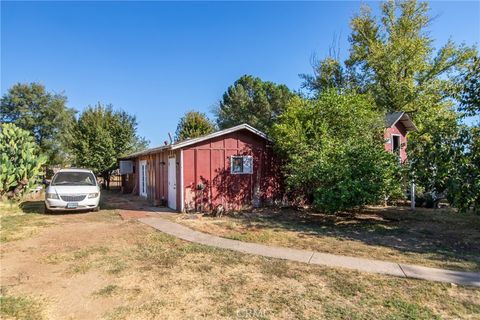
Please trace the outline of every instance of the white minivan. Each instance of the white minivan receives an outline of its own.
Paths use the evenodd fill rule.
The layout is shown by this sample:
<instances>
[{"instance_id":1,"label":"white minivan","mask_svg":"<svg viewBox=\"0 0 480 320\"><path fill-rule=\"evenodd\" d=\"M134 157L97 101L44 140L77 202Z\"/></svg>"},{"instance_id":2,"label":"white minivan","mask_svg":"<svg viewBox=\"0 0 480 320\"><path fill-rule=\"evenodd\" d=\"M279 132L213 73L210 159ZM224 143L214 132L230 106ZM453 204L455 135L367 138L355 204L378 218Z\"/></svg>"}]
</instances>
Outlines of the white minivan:
<instances>
[{"instance_id":1,"label":"white minivan","mask_svg":"<svg viewBox=\"0 0 480 320\"><path fill-rule=\"evenodd\" d=\"M45 212L47 213L55 211L76 210L88 210L99 211L100 189L95 176L91 170L83 169L70 168L68 169L61 169L54 175L50 183L46 189L45 198Z\"/></svg>"}]
</instances>

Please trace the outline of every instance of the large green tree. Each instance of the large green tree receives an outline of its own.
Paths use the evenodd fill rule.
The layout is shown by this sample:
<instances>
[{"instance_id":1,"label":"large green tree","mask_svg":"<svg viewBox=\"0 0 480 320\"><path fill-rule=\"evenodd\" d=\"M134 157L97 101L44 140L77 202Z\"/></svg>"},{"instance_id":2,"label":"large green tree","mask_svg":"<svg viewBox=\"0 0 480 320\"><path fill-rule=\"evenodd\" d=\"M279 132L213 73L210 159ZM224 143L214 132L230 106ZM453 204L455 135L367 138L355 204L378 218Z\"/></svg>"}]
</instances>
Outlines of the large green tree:
<instances>
[{"instance_id":1,"label":"large green tree","mask_svg":"<svg viewBox=\"0 0 480 320\"><path fill-rule=\"evenodd\" d=\"M453 171L458 164L455 159L458 154L459 145L456 144L459 140L460 128L459 120L452 117L453 118L438 118L435 125L428 130L428 134L418 135L408 143L414 147L410 147L410 159L413 177L416 183L432 197L444 197L448 187L451 186L450 181Z\"/></svg>"},{"instance_id":2,"label":"large green tree","mask_svg":"<svg viewBox=\"0 0 480 320\"><path fill-rule=\"evenodd\" d=\"M420 128L430 125L429 118L438 111L442 115L452 107L451 99L461 91L463 84L456 81L455 76L468 71L477 52L475 48L462 45L458 46L451 40L435 51L433 41L427 29L431 21L428 3L413 0L401 1L390 0L381 4L381 16L378 18L373 15L370 7L366 5L362 7L360 13L351 20L352 33L349 38L350 42L349 57L343 64L336 58L331 55L315 63L313 75L302 75L305 87L316 94L330 88L353 88L360 92L370 92L374 98L378 108L385 111L404 111L411 112Z\"/></svg>"},{"instance_id":3,"label":"large green tree","mask_svg":"<svg viewBox=\"0 0 480 320\"><path fill-rule=\"evenodd\" d=\"M3 123L0 127L0 197L6 196L11 199L18 199L26 192L31 189L34 185L40 181L41 169L47 159L42 155L40 155L40 151L32 135L27 131L20 128L13 124L7 124Z\"/></svg>"},{"instance_id":4,"label":"large green tree","mask_svg":"<svg viewBox=\"0 0 480 320\"><path fill-rule=\"evenodd\" d=\"M228 88L218 106L214 111L217 117L217 123L220 129L226 128L241 124L246 123L264 132L268 133L276 119L283 111L290 98L294 95L285 85L278 85L272 82L264 82L259 78L248 75L244 75L237 80L233 85Z\"/></svg>"},{"instance_id":5,"label":"large green tree","mask_svg":"<svg viewBox=\"0 0 480 320\"><path fill-rule=\"evenodd\" d=\"M75 165L88 168L103 177L106 182L108 188L112 171L118 168L118 158L139 150L146 148L148 142L144 139L138 136L136 132L137 126L136 118L123 111L114 110L111 105L106 106L99 104L94 107L88 107L80 116L74 130L75 138L73 141L73 149L75 156Z\"/></svg>"},{"instance_id":6,"label":"large green tree","mask_svg":"<svg viewBox=\"0 0 480 320\"><path fill-rule=\"evenodd\" d=\"M403 111L412 112L418 125L423 129L423 120L430 118L432 113L451 107L449 99L461 89L456 83L452 74L457 74L465 70L470 64L476 54L474 47L458 46L449 41L437 50L433 47L433 40L426 29L431 21L429 14L428 2L406 1L388 1L382 4L381 16L378 20L371 14L371 10L367 7L363 7L360 14L354 17L351 22L352 32L350 39L351 45L349 58L346 62L347 66L355 71L358 78L365 79L364 83L365 89L373 93L377 106L387 111Z\"/></svg>"},{"instance_id":7,"label":"large green tree","mask_svg":"<svg viewBox=\"0 0 480 320\"><path fill-rule=\"evenodd\" d=\"M480 213L480 125L472 126L461 125L457 138L453 141L452 152L450 153L455 164L450 172L447 180L448 186L447 198L451 204L458 208L462 213L471 210L476 213Z\"/></svg>"},{"instance_id":8,"label":"large green tree","mask_svg":"<svg viewBox=\"0 0 480 320\"><path fill-rule=\"evenodd\" d=\"M368 6L362 7L361 12L351 20L351 28L349 58L342 64L328 57L317 65L313 76L306 78L305 86L317 94L333 86L338 90L354 89L358 92L369 93L374 97L376 107L380 111L408 111L419 130L409 135L408 154L411 162L413 175L417 183L432 194L443 194L447 189L452 187L447 178L455 166L453 157L445 156L445 151L454 152L456 139L460 136L459 115L454 111L460 97L465 102L464 111L474 110L477 85L478 65L473 63L477 52L475 48L448 42L436 50L428 30L431 21L428 3L413 0L399 1L382 2L380 17L375 17ZM464 74L469 81L469 87L464 86L465 81L458 81L458 77Z\"/></svg>"},{"instance_id":9,"label":"large green tree","mask_svg":"<svg viewBox=\"0 0 480 320\"><path fill-rule=\"evenodd\" d=\"M25 84L19 83L11 87L1 100L0 113L0 122L5 123L13 123L19 127L30 132L39 146L42 153L48 156L48 165L63 165L67 163L71 160L70 153L68 146L71 139L71 131L74 121L75 111L66 106L67 99L64 95L51 93L46 90L44 86L38 83Z\"/></svg>"},{"instance_id":10,"label":"large green tree","mask_svg":"<svg viewBox=\"0 0 480 320\"><path fill-rule=\"evenodd\" d=\"M429 35L427 27L430 22L428 3L411 0L399 2L389 1L382 4L382 12L380 22L375 19L368 8L364 8L361 13L352 20L352 28L350 56L346 63L349 68L353 69L357 77L364 80L362 90L371 92L380 110L391 111L401 110L409 112L419 130L411 134L408 151L415 181L434 197L444 196L448 189L454 187L449 181L456 164L451 154L456 152L459 131L458 116L455 112L454 99L462 89L462 85L455 81L457 75L464 73L470 66L476 54L474 47L457 46L450 40L437 51L433 48L433 40ZM451 194L458 192L450 189Z\"/></svg>"},{"instance_id":11,"label":"large green tree","mask_svg":"<svg viewBox=\"0 0 480 320\"><path fill-rule=\"evenodd\" d=\"M195 138L207 134L211 133L215 131L215 126L208 118L205 113L203 113L196 111L189 111L181 118L177 126L176 132L175 141L182 141L188 139Z\"/></svg>"},{"instance_id":12,"label":"large green tree","mask_svg":"<svg viewBox=\"0 0 480 320\"><path fill-rule=\"evenodd\" d=\"M288 188L294 195L301 198L306 197L317 209L333 212L352 209L398 196L400 188L400 167L394 155L385 151L383 137L383 116L376 109L372 99L368 96L349 92L340 93L333 89L324 91L314 100L304 100L298 97L292 99L284 112L273 127L274 138L278 149L286 161L284 168Z\"/></svg>"}]
</instances>

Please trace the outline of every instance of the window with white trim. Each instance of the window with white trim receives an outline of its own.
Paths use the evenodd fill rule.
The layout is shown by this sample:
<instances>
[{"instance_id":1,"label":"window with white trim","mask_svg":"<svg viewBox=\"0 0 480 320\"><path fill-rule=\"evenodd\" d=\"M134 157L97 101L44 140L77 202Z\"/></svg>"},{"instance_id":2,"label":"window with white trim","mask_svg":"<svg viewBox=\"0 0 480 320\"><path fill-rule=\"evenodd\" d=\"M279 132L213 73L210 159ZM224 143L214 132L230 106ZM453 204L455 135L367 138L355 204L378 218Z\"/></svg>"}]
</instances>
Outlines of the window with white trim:
<instances>
[{"instance_id":1,"label":"window with white trim","mask_svg":"<svg viewBox=\"0 0 480 320\"><path fill-rule=\"evenodd\" d=\"M253 172L253 160L252 156L231 156L231 174L252 174Z\"/></svg>"}]
</instances>

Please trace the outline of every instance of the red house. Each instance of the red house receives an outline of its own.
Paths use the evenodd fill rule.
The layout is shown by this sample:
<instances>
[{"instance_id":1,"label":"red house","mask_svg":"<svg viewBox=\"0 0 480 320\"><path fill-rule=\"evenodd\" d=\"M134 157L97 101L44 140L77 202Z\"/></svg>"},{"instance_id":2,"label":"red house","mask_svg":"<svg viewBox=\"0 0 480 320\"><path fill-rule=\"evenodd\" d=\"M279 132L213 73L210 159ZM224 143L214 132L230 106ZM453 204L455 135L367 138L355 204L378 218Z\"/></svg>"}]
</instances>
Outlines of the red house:
<instances>
[{"instance_id":1,"label":"red house","mask_svg":"<svg viewBox=\"0 0 480 320\"><path fill-rule=\"evenodd\" d=\"M271 142L265 134L246 124L236 126L197 138L146 150L132 154L120 160L120 171L122 175L122 187L124 193L131 193L147 198L155 205L165 205L177 211L192 211L233 210L248 207L257 207L265 203L271 202L279 196L280 184L271 148Z\"/></svg>"},{"instance_id":2,"label":"red house","mask_svg":"<svg viewBox=\"0 0 480 320\"><path fill-rule=\"evenodd\" d=\"M407 145L407 133L411 131L416 131L417 129L408 114L404 112L391 112L386 114L385 119L385 129L384 133L385 143L385 150L396 153L399 157L401 163L404 163L407 159L406 149Z\"/></svg>"}]
</instances>

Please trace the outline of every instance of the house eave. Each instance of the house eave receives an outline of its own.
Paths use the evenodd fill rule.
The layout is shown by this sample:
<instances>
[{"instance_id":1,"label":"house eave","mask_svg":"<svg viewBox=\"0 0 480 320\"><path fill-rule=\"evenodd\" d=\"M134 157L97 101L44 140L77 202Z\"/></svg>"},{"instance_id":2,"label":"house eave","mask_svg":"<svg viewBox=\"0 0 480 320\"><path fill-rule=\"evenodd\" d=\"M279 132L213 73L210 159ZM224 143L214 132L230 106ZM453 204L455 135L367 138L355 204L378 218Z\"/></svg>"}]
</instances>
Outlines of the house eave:
<instances>
[{"instance_id":1,"label":"house eave","mask_svg":"<svg viewBox=\"0 0 480 320\"><path fill-rule=\"evenodd\" d=\"M407 113L403 113L403 114L399 120L398 121L405 127L407 131L416 131L418 130L414 123L413 122L410 117Z\"/></svg>"},{"instance_id":2,"label":"house eave","mask_svg":"<svg viewBox=\"0 0 480 320\"><path fill-rule=\"evenodd\" d=\"M417 131L418 130L414 123L412 121L409 115L405 112L400 112L397 118L390 124L386 127L390 128L394 126L399 122L406 128L407 132L413 131Z\"/></svg>"}]
</instances>

